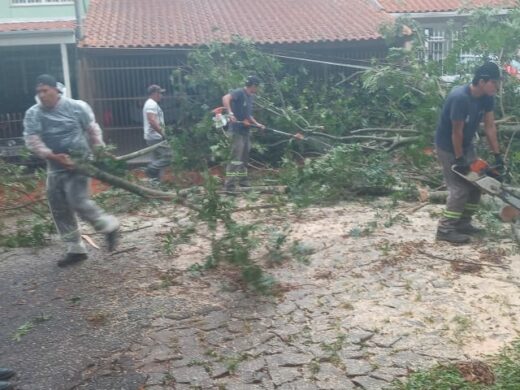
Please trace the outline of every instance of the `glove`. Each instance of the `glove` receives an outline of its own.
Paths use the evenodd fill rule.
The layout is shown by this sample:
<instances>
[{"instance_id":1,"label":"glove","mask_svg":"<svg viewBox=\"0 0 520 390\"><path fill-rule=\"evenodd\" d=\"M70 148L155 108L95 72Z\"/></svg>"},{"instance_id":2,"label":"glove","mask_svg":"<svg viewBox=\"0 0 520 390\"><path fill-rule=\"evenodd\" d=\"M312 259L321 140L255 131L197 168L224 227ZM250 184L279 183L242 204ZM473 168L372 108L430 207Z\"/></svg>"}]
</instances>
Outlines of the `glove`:
<instances>
[{"instance_id":1,"label":"glove","mask_svg":"<svg viewBox=\"0 0 520 390\"><path fill-rule=\"evenodd\" d=\"M468 174L470 170L470 167L466 160L464 156L462 156L455 159L454 165L452 165L452 170L464 175Z\"/></svg>"}]
</instances>

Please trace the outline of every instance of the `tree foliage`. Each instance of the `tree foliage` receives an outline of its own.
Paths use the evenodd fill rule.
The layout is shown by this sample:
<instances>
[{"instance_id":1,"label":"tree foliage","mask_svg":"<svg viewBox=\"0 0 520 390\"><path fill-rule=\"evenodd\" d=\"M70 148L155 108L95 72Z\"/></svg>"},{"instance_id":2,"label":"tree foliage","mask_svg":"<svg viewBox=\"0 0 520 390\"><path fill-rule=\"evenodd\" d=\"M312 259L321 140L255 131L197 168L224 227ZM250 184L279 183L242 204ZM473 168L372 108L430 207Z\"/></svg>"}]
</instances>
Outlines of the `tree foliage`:
<instances>
[{"instance_id":1,"label":"tree foliage","mask_svg":"<svg viewBox=\"0 0 520 390\"><path fill-rule=\"evenodd\" d=\"M275 179L289 187L289 197L282 200L303 206L313 203L330 202L363 194L387 194L396 187L406 188L416 180L438 183L430 151L437 120L443 99L453 85L441 82L440 76L446 71L461 75L457 83L467 82L477 64L458 61L458 53L470 51L479 64L486 58L495 58L503 65L517 56L520 14L517 8L506 16L485 8L473 12L452 53L444 63L425 62L424 41L421 29L410 20L400 18L395 24L382 28L388 43L399 43L389 48L388 55L383 59L370 61L370 69L361 72L340 70L319 75L307 66L284 63L246 40L237 38L231 44L211 43L190 53L184 66L172 70L172 80L178 107L174 132L170 129L170 143L174 151L175 169L202 169L226 162L230 143L224 132L212 128L211 109L221 105L221 97L232 89L241 87L247 75L255 74L263 81L255 109L255 117L270 127L294 134L303 133L303 141L270 133L254 136L253 157L268 166L275 167ZM201 269L211 268L225 261L239 269L244 280L257 290L266 291L274 284L272 278L264 272L260 260L250 254L264 249L275 262L285 259L286 232L272 234L266 239L259 222L247 223L234 219L235 202L219 195L217 178L207 175L203 194L192 199L191 216L204 223L210 234L210 251ZM32 203L26 207L40 219L31 224L0 231L0 245L9 246L42 244L46 241L50 220L44 206ZM13 192L31 191L41 180L41 176L29 176L19 168L4 163L0 168L0 176L4 198L20 205ZM499 118L518 117L520 113L520 84L516 78L506 77L498 98L497 113ZM197 230L191 225L184 230L168 236L165 245L171 253L175 243L184 242ZM123 175L123 166L98 155L98 167ZM296 258L307 258L306 244L294 243L290 252ZM520 153L509 153L510 166L520 167ZM406 39L414 41L411 47L401 45Z\"/></svg>"}]
</instances>

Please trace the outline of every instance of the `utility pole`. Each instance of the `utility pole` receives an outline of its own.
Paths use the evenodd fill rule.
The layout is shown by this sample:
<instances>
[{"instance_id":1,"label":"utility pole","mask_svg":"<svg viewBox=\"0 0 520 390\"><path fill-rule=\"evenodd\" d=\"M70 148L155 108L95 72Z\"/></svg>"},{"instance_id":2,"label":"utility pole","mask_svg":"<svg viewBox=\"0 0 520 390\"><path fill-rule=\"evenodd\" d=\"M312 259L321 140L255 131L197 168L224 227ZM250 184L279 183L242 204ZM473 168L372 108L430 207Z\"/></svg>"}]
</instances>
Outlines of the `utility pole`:
<instances>
[{"instance_id":1,"label":"utility pole","mask_svg":"<svg viewBox=\"0 0 520 390\"><path fill-rule=\"evenodd\" d=\"M84 67L82 62L79 57L79 53L77 48L79 41L83 39L83 10L84 0L74 0L75 11L76 25L75 31L76 43L76 69L77 91L77 96L81 99L85 99L85 82L83 69Z\"/></svg>"},{"instance_id":2,"label":"utility pole","mask_svg":"<svg viewBox=\"0 0 520 390\"><path fill-rule=\"evenodd\" d=\"M76 34L76 40L78 41L82 39L83 37L83 28L82 23L83 19L82 10L82 1L84 0L74 0L75 9L76 25L76 30L75 28Z\"/></svg>"}]
</instances>

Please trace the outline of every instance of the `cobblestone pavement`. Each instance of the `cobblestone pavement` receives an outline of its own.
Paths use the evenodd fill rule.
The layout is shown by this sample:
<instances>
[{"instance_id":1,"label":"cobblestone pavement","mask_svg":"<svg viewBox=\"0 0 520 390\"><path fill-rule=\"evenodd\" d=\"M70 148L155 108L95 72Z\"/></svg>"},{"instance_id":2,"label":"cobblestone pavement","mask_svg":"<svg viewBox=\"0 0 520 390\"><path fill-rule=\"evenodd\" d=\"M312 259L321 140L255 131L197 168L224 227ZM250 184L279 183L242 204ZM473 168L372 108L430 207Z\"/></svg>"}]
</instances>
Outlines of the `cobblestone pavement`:
<instances>
[{"instance_id":1,"label":"cobblestone pavement","mask_svg":"<svg viewBox=\"0 0 520 390\"><path fill-rule=\"evenodd\" d=\"M519 259L485 242L478 242L468 247L455 247L433 242L438 206L429 206L405 218L406 210L374 211L368 206L353 204L344 207L305 210L305 218L293 216L291 237L314 247L315 252L308 266L289 262L272 270L278 280L285 284L286 292L277 298L259 299L223 284L215 291L218 281L203 277L196 288L198 302L208 302L207 311L201 315L187 316L166 312L155 318L136 351L142 363L138 370L148 375L146 389L295 389L385 389L394 380L405 376L411 371L496 350L502 343L511 339L518 328L517 322ZM492 263L490 267L461 268L444 259ZM173 298L188 294L182 283L169 287L168 292ZM189 267L191 256L184 260L181 249L176 267ZM274 225L286 223L286 218L273 218ZM496 263L511 265L512 270L495 267ZM198 247L189 245L183 250L191 254ZM226 281L225 275L217 279L222 283ZM374 231L362 233L369 228Z\"/></svg>"},{"instance_id":2,"label":"cobblestone pavement","mask_svg":"<svg viewBox=\"0 0 520 390\"><path fill-rule=\"evenodd\" d=\"M395 209L373 204L346 203L335 207L306 209L288 216L262 211L253 218L269 218L272 230L290 223L290 239L314 248L308 264L289 260L268 269L282 285L277 295L260 297L242 289L233 270L225 266L201 273L189 266L203 262L207 244L202 240L179 246L174 257L166 256L161 248L162 235L172 223L164 217L153 219L154 228L124 235L123 246L147 240L149 244L138 247L127 260L127 275L121 289L131 288L133 298L124 301L121 309L127 321L137 321L141 326L123 348L104 358L108 364L75 368L88 379L75 389L216 389L220 390L293 389L386 389L393 380L405 377L409 372L437 364L495 352L518 333L520 257L507 253L510 242L475 241L471 246L458 247L437 243L433 240L439 206L430 206L411 212L413 205L404 204ZM127 361L127 368L118 370L121 378L130 371L141 379L134 384L103 384L102 377L115 374L109 363ZM131 268L150 269L146 276L133 280ZM183 223L181 215L176 223Z\"/></svg>"}]
</instances>

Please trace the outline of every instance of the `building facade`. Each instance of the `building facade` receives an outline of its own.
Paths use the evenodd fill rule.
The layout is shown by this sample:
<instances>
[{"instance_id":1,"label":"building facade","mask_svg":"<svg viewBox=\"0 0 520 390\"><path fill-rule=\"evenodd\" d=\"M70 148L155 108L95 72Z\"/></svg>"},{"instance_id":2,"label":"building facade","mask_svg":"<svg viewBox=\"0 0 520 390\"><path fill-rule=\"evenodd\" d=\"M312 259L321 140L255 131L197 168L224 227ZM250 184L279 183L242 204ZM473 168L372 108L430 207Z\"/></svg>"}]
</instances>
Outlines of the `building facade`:
<instances>
[{"instance_id":1,"label":"building facade","mask_svg":"<svg viewBox=\"0 0 520 390\"><path fill-rule=\"evenodd\" d=\"M34 103L34 81L37 75L44 73L55 75L59 81L65 84L68 96L76 96L76 20L84 14L88 5L87 0L8 0L0 0L0 86L0 155L17 154L21 143L23 113Z\"/></svg>"}]
</instances>

